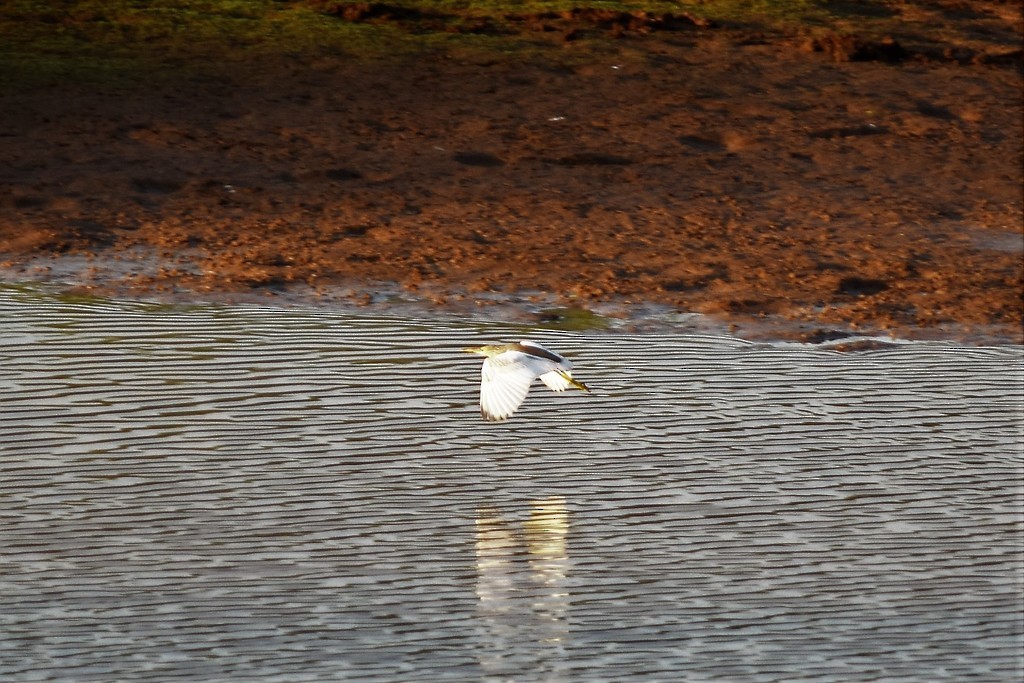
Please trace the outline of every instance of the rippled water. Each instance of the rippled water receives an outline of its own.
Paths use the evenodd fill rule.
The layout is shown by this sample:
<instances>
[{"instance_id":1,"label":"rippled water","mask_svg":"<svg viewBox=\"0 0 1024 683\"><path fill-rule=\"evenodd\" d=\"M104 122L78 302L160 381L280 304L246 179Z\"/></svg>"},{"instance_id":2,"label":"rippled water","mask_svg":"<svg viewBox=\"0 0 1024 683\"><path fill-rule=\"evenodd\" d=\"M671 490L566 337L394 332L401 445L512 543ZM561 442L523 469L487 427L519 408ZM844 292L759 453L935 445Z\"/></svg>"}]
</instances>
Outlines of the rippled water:
<instances>
[{"instance_id":1,"label":"rippled water","mask_svg":"<svg viewBox=\"0 0 1024 683\"><path fill-rule=\"evenodd\" d=\"M2 289L0 304L0 679L13 681L640 680L739 681L1015 681L1022 675L1022 350L913 343L854 355L799 345L763 345L716 337L540 332L475 322L404 320L301 309L158 306L134 303L65 300L41 291ZM479 360L458 351L466 345L521 338L526 334L571 357L594 394L553 395L538 384L512 422L482 422L475 406Z\"/></svg>"}]
</instances>

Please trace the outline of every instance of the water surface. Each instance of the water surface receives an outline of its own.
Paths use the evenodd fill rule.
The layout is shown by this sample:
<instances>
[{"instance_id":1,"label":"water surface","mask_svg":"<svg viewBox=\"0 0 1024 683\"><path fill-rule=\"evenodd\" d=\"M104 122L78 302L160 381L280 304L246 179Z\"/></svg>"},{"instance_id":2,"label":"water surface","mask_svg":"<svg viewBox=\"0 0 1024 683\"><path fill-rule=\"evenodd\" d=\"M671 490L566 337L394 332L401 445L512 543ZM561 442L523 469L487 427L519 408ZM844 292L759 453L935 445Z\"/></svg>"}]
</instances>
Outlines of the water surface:
<instances>
[{"instance_id":1,"label":"water surface","mask_svg":"<svg viewBox=\"0 0 1024 683\"><path fill-rule=\"evenodd\" d=\"M919 342L850 355L811 346L753 344L734 339L678 334L561 333L470 321L397 319L294 308L176 306L62 298L37 290L2 289L0 298L0 679L16 681L635 680L754 681L1015 681L1022 675L1021 398L1024 356L1020 348L971 348ZM528 336L571 357L593 393L550 394L538 383L513 421L486 424L476 410L479 359L459 352L465 346Z\"/></svg>"}]
</instances>

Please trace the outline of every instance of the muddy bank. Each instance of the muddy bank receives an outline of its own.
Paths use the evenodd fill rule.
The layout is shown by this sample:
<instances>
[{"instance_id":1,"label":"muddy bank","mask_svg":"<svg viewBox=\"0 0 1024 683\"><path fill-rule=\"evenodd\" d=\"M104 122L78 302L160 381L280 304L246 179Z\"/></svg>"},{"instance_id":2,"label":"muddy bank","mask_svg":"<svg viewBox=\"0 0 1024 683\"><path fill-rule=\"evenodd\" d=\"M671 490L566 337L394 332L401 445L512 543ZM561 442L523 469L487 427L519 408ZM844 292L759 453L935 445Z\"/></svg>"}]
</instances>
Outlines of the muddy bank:
<instances>
[{"instance_id":1,"label":"muddy bank","mask_svg":"<svg viewBox=\"0 0 1024 683\"><path fill-rule=\"evenodd\" d=\"M1022 117L1020 59L848 59L808 41L750 40L750 34L696 27L685 31L653 31L572 60L479 58L453 54L386 62L287 59L233 66L216 78L194 76L134 86L63 85L0 94L0 254L6 279L46 277L47 258L63 260L62 276L87 291L167 294L331 292L366 301L381 281L440 306L501 305L503 295L568 305L659 303L747 326L763 320L792 322L807 337L835 328L1022 342Z\"/></svg>"}]
</instances>

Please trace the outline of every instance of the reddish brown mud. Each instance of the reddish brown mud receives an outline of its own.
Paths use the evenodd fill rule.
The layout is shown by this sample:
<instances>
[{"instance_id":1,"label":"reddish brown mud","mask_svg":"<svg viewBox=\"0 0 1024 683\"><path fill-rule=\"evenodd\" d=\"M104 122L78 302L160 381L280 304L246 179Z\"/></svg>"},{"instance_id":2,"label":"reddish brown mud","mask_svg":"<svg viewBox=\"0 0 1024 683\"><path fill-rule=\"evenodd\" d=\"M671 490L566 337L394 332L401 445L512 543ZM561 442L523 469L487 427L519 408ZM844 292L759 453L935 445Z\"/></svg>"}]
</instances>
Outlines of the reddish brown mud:
<instances>
[{"instance_id":1,"label":"reddish brown mud","mask_svg":"<svg viewBox=\"0 0 1024 683\"><path fill-rule=\"evenodd\" d=\"M62 85L0 94L0 255L7 279L46 277L39 266L53 257L81 265L72 279L90 291L169 293L371 290L388 281L439 305L498 299L493 293L537 292L567 304L657 302L743 324L759 320L790 321L808 337L835 328L1022 341L1022 83L1019 55L916 55L853 41L753 39L748 32L697 29L625 35L622 50L593 50L581 60L489 59L456 55L385 62L276 60L235 67L219 79L184 77L130 87ZM118 261L119 272L95 267Z\"/></svg>"}]
</instances>

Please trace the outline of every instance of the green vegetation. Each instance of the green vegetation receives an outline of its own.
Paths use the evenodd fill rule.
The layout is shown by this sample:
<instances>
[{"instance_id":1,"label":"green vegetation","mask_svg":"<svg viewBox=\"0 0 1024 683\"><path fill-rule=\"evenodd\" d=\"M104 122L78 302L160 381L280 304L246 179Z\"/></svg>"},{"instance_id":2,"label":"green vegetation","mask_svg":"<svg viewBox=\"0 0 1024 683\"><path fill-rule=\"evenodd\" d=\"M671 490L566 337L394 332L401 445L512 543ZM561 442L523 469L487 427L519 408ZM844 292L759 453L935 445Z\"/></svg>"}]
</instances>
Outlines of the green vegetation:
<instances>
[{"instance_id":1,"label":"green vegetation","mask_svg":"<svg viewBox=\"0 0 1024 683\"><path fill-rule=\"evenodd\" d=\"M268 55L310 59L324 56L370 58L410 55L436 50L525 55L551 47L558 41L528 29L529 15L574 10L686 15L696 20L767 31L847 31L852 22L886 29L898 21L897 12L884 2L861 0L698 0L619 2L600 0L390 0L384 4L393 8L387 17L364 11L360 16L344 18L344 0L9 0L0 4L0 86L50 82L57 79L105 81L186 71L193 72L236 66ZM597 25L584 38L592 45L609 42ZM902 0L900 5L914 4L913 0Z\"/></svg>"},{"instance_id":2,"label":"green vegetation","mask_svg":"<svg viewBox=\"0 0 1024 683\"><path fill-rule=\"evenodd\" d=\"M368 52L365 27L346 24L301 3L285 3L268 0L244 0L210 1L194 0L142 2L131 0L12 0L0 6L0 78L4 82L30 83L60 78L106 81L158 73L185 65L197 71L216 63L240 63L262 53L302 54L350 47L354 53Z\"/></svg>"},{"instance_id":3,"label":"green vegetation","mask_svg":"<svg viewBox=\"0 0 1024 683\"><path fill-rule=\"evenodd\" d=\"M606 329L611 326L611 321L607 318L585 308L573 307L546 309L540 312L536 326L545 329L552 329L570 331L582 331Z\"/></svg>"}]
</instances>

